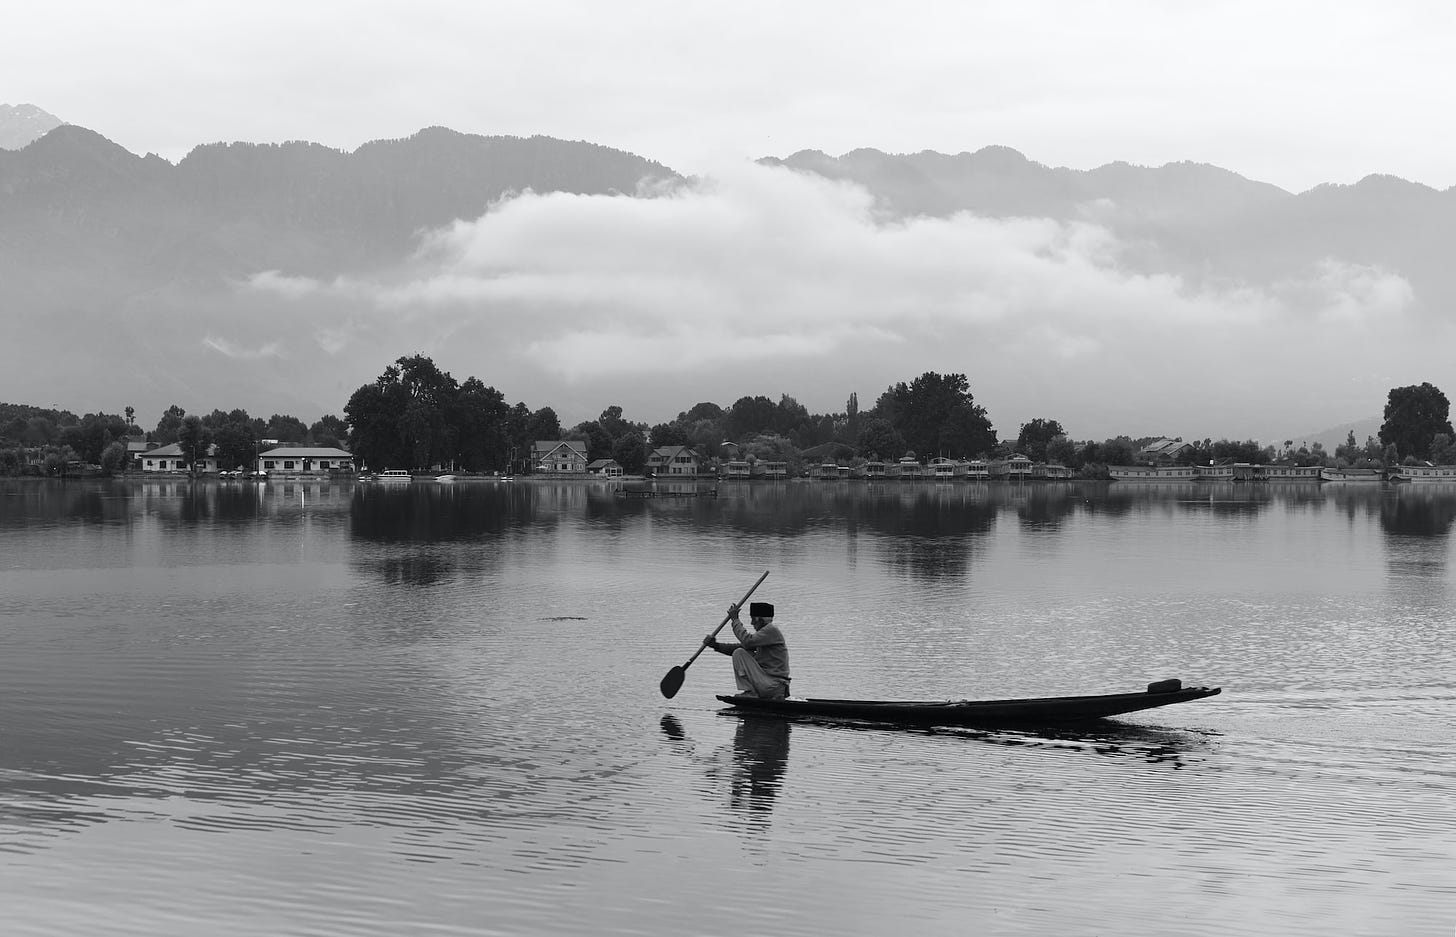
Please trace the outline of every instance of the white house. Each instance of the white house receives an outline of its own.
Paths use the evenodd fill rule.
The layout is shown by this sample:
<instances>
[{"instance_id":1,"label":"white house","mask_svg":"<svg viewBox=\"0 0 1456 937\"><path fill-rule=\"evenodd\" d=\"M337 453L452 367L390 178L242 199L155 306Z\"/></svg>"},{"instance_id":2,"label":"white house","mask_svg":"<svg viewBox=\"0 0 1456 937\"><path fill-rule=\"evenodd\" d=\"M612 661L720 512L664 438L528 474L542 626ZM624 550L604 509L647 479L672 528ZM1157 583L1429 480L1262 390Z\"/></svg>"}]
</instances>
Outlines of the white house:
<instances>
[{"instance_id":1,"label":"white house","mask_svg":"<svg viewBox=\"0 0 1456 937\"><path fill-rule=\"evenodd\" d=\"M283 446L260 453L257 462L258 472L309 475L324 475L341 472L354 472L353 456L345 450L329 447L305 447Z\"/></svg>"},{"instance_id":2,"label":"white house","mask_svg":"<svg viewBox=\"0 0 1456 937\"><path fill-rule=\"evenodd\" d=\"M189 470L188 456L184 453L180 444L175 443L148 450L140 454L139 459L143 472L185 472ZM215 446L209 446L205 456L197 460L197 471L217 473L218 468Z\"/></svg>"},{"instance_id":3,"label":"white house","mask_svg":"<svg viewBox=\"0 0 1456 937\"><path fill-rule=\"evenodd\" d=\"M579 475L588 472L587 443L579 440L534 441L532 448L532 461L533 471L538 474L555 475Z\"/></svg>"}]
</instances>

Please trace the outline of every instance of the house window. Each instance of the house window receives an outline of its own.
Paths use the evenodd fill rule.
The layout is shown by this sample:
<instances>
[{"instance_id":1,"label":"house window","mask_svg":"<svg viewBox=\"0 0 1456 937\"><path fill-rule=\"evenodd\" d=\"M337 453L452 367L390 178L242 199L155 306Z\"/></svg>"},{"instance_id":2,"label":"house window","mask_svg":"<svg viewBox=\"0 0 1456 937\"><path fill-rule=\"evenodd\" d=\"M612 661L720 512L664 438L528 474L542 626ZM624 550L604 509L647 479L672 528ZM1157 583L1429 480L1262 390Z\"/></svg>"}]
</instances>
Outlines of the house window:
<instances>
[{"instance_id":1,"label":"house window","mask_svg":"<svg viewBox=\"0 0 1456 937\"><path fill-rule=\"evenodd\" d=\"M265 470L271 470L275 469L276 464L274 460L265 460L264 465Z\"/></svg>"},{"instance_id":2,"label":"house window","mask_svg":"<svg viewBox=\"0 0 1456 937\"><path fill-rule=\"evenodd\" d=\"M294 460L285 460L283 466L285 470L290 470L294 469L295 465Z\"/></svg>"}]
</instances>

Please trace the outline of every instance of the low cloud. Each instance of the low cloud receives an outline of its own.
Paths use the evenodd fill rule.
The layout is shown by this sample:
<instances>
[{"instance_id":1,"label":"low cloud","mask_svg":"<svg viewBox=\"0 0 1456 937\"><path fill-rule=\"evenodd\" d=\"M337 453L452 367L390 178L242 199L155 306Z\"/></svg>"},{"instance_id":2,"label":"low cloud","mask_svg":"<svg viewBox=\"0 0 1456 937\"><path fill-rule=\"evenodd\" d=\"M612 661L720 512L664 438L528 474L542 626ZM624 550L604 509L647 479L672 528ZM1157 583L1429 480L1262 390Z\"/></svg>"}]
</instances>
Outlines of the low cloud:
<instances>
[{"instance_id":1,"label":"low cloud","mask_svg":"<svg viewBox=\"0 0 1456 937\"><path fill-rule=\"evenodd\" d=\"M461 377L472 373L535 405L552 404L568 421L589 418L608 403L621 403L632 418L658 421L702 399L728 404L741 395L792 393L813 410L838 410L852 390L866 407L886 385L931 370L964 372L1004 436L1035 416L1054 417L1083 438L1117 432L1247 436L1267 432L1272 400L1293 420L1351 419L1379 408L1387 388L1341 386L1348 400L1321 399L1310 382L1326 369L1382 373L1427 353L1411 351L1420 331L1411 284L1395 272L1331 259L1268 284L1195 285L1172 273L1133 272L1118 261L1128 249L1108 227L1092 222L977 217L885 219L864 189L793 171L746 163L654 198L524 193L493 205L482 217L427 234L405 267L385 275L317 281L263 272L246 283L249 293L325 312L310 318L313 342L328 354L378 352L379 367L401 354L425 352ZM207 345L234 358L250 354L216 338ZM278 354L274 345L250 353Z\"/></svg>"},{"instance_id":2,"label":"low cloud","mask_svg":"<svg viewBox=\"0 0 1456 937\"><path fill-rule=\"evenodd\" d=\"M277 342L270 342L254 348L241 347L227 339L210 335L203 338L202 343L204 348L235 360L251 361L268 358L276 358L284 356L280 346Z\"/></svg>"}]
</instances>

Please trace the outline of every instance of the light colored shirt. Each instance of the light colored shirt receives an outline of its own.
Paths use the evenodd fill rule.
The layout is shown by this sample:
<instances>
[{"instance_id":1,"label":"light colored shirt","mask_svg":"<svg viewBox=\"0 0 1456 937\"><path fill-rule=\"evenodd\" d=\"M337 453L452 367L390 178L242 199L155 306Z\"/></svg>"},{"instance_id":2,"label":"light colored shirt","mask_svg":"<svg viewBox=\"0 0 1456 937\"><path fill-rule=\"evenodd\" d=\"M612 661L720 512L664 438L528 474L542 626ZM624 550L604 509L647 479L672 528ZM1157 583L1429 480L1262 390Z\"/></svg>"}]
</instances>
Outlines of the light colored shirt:
<instances>
[{"instance_id":1,"label":"light colored shirt","mask_svg":"<svg viewBox=\"0 0 1456 937\"><path fill-rule=\"evenodd\" d=\"M752 653L760 667L767 675L787 682L791 679L788 652L782 631L772 622L755 632L750 625L746 625L740 620L733 620L732 627L740 646ZM731 653L731 648L725 648L726 653Z\"/></svg>"}]
</instances>

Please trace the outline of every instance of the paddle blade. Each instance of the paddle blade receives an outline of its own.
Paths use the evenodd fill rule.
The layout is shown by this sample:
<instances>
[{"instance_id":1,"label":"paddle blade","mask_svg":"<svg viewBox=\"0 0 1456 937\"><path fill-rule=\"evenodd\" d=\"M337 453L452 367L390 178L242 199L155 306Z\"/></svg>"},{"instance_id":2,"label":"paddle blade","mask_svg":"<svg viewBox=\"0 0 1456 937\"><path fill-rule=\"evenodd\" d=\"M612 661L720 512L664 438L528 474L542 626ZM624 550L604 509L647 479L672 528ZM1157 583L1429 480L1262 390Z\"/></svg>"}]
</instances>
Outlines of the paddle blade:
<instances>
[{"instance_id":1,"label":"paddle blade","mask_svg":"<svg viewBox=\"0 0 1456 937\"><path fill-rule=\"evenodd\" d=\"M676 695L683 685L685 678L685 668L675 665L660 682L660 689L663 696L670 699Z\"/></svg>"}]
</instances>

